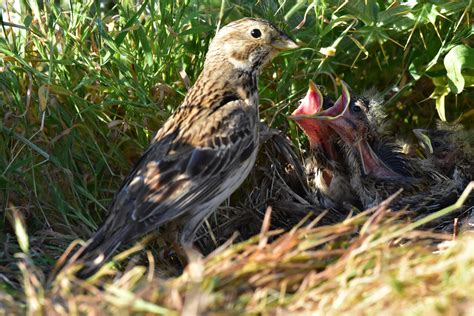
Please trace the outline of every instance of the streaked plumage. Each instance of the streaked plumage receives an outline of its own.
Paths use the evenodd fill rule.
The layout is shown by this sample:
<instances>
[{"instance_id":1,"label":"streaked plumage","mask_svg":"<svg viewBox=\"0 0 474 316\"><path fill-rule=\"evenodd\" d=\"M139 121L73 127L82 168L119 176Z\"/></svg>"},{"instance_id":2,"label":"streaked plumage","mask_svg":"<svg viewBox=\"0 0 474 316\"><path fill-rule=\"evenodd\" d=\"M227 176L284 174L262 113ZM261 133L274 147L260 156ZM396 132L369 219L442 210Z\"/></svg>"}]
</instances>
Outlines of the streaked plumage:
<instances>
[{"instance_id":1,"label":"streaked plumage","mask_svg":"<svg viewBox=\"0 0 474 316\"><path fill-rule=\"evenodd\" d=\"M369 207L379 203L392 194L403 188L400 197L393 202L392 208L399 209L409 206L411 211L431 211L454 201L462 189L456 183L434 169L425 167L417 160L403 155L394 138L380 132L379 122L380 112L376 107L372 108L371 100L357 97L347 98L346 104L336 104L331 108L318 114L314 117L331 127L342 138L345 158L349 168L352 188L357 192L364 206Z\"/></svg>"},{"instance_id":2,"label":"streaked plumage","mask_svg":"<svg viewBox=\"0 0 474 316\"><path fill-rule=\"evenodd\" d=\"M168 222L175 221L180 228L180 243L188 248L192 244L195 233L205 218L210 214L239 186L249 173L255 161L258 145L258 123L259 125L257 78L264 66L281 51L298 47L290 38L265 20L246 18L228 24L219 31L210 45L202 72L182 103L157 133L148 148L139 160L116 194L110 207L108 217L80 254L78 260L84 267L77 275L82 278L87 277L103 265L120 246L128 244Z\"/></svg>"}]
</instances>

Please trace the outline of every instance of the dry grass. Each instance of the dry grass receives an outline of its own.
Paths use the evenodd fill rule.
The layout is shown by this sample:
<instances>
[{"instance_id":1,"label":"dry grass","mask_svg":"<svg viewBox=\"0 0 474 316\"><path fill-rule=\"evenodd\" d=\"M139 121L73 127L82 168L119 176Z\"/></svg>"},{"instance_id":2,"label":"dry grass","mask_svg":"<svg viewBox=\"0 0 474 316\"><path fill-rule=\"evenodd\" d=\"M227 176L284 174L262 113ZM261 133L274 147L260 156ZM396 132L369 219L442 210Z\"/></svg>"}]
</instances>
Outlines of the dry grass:
<instances>
[{"instance_id":1,"label":"dry grass","mask_svg":"<svg viewBox=\"0 0 474 316\"><path fill-rule=\"evenodd\" d=\"M271 208L267 210L260 233L246 241L232 245L224 245L204 258L194 253L190 254L191 262L179 277L164 278L159 260L148 250L146 266L130 264L122 272L110 264L86 281L76 279L73 274L79 267L74 266L60 273L48 289L43 287L45 276L32 263L28 255L18 255L18 263L22 276L22 291L15 295L2 293L2 306L7 313L54 314L115 314L123 312L161 314L298 314L314 313L323 315L356 314L388 314L471 315L474 307L474 234L468 230L457 236L415 230L428 220L422 219L413 223L402 221L400 212L391 212L385 204L350 217L338 224L318 226L323 214L286 232L269 231ZM458 208L468 196L474 186L472 182L456 206L430 214L432 220ZM138 243L135 248L115 256L117 263L143 247Z\"/></svg>"},{"instance_id":2,"label":"dry grass","mask_svg":"<svg viewBox=\"0 0 474 316\"><path fill-rule=\"evenodd\" d=\"M306 138L287 117L307 88L308 79L312 79L332 94L332 79L345 81L358 92L374 86L385 95L386 109L397 132L435 125L436 110L451 120L459 118L467 128L472 127L473 99L466 65L466 87L459 95L451 91L443 60L453 47L472 43L472 1L341 1L337 0L299 1L207 1L14 1L2 1L0 52L0 204L4 214L0 219L0 314L19 314L263 314L473 314L474 288L473 233L437 234L425 230L441 219L450 221L462 214L453 207L411 222L381 206L361 213L326 211L318 207L317 198L307 185L302 165ZM94 277L84 282L73 277L74 266L63 272L46 288L48 274L71 241L91 236L103 219L115 191L150 139L186 95L186 80L194 81L201 69L207 47L217 26L247 15L269 19L304 45L302 49L283 54L260 76L261 119L272 127L284 131L281 135L270 130L255 169L243 187L210 218L196 245L207 257L194 256L184 273L172 250L158 237L143 250L145 241L120 254Z\"/></svg>"}]
</instances>

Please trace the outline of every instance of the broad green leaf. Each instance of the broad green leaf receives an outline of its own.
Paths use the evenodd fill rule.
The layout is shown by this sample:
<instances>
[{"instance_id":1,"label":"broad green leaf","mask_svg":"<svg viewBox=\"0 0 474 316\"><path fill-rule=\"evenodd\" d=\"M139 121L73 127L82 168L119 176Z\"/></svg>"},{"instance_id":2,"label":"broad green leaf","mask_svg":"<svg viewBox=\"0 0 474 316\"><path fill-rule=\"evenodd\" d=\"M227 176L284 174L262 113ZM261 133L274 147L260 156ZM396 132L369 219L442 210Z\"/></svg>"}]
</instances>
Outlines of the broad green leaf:
<instances>
[{"instance_id":1,"label":"broad green leaf","mask_svg":"<svg viewBox=\"0 0 474 316\"><path fill-rule=\"evenodd\" d=\"M427 15L427 17L431 24L432 24L435 26L437 16L438 18L439 13L436 6L433 5L431 8L431 9Z\"/></svg>"},{"instance_id":2,"label":"broad green leaf","mask_svg":"<svg viewBox=\"0 0 474 316\"><path fill-rule=\"evenodd\" d=\"M406 30L414 26L414 22L413 18L410 18L410 13L411 7L404 5L399 5L397 6L393 6L386 10L382 11L378 14L378 21L379 25L384 26L392 30L399 32L402 30Z\"/></svg>"},{"instance_id":3,"label":"broad green leaf","mask_svg":"<svg viewBox=\"0 0 474 316\"><path fill-rule=\"evenodd\" d=\"M452 91L457 94L461 93L463 91L465 84L465 79L462 74L462 70L465 68L474 69L474 49L465 45L458 45L451 49L445 57L444 60L444 64L447 71L448 81L449 86Z\"/></svg>"},{"instance_id":4,"label":"broad green leaf","mask_svg":"<svg viewBox=\"0 0 474 316\"><path fill-rule=\"evenodd\" d=\"M436 6L430 3L427 3L422 5L420 9L417 11L419 20L424 24L428 23L435 24L437 16L439 15L439 13Z\"/></svg>"},{"instance_id":5,"label":"broad green leaf","mask_svg":"<svg viewBox=\"0 0 474 316\"><path fill-rule=\"evenodd\" d=\"M450 90L445 78L446 77L436 77L432 79L435 86L435 90L433 92L430 97L431 98L435 99L436 103L436 107L438 114L438 115L442 121L446 121L445 100L445 96L449 94Z\"/></svg>"},{"instance_id":6,"label":"broad green leaf","mask_svg":"<svg viewBox=\"0 0 474 316\"><path fill-rule=\"evenodd\" d=\"M27 15L24 20L24 26L28 29L30 26L33 20L32 16L31 15Z\"/></svg>"}]
</instances>

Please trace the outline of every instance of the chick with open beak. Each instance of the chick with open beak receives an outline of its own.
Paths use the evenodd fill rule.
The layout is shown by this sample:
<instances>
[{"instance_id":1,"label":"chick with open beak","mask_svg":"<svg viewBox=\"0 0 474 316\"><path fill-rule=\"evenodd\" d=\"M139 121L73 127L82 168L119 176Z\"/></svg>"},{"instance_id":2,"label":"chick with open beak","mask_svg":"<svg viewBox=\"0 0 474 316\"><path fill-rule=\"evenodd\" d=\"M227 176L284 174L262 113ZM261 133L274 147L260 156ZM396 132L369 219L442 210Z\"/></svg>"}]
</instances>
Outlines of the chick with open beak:
<instances>
[{"instance_id":1,"label":"chick with open beak","mask_svg":"<svg viewBox=\"0 0 474 316\"><path fill-rule=\"evenodd\" d=\"M360 98L351 98L349 90L346 84L342 82L342 93L340 97L331 108L318 113L312 117L322 121L339 135L346 145L356 148L359 153L364 175L371 174L379 178L396 178L400 176L388 167L377 155L369 144L370 139L376 135L372 130L372 124L366 120L369 109L367 100Z\"/></svg>"},{"instance_id":2,"label":"chick with open beak","mask_svg":"<svg viewBox=\"0 0 474 316\"><path fill-rule=\"evenodd\" d=\"M351 188L343 160L341 160L340 149L337 143L337 135L329 126L311 118L315 114L323 112L324 105L333 106L333 101L327 98L323 98L322 94L316 85L310 80L308 91L305 97L301 101L299 106L292 114L291 118L295 120L298 125L308 137L310 145L310 153L305 162L308 175L310 176L314 175L314 180L309 176L310 181L318 191L331 199L335 204L340 206L359 205L360 203L356 198Z\"/></svg>"},{"instance_id":3,"label":"chick with open beak","mask_svg":"<svg viewBox=\"0 0 474 316\"><path fill-rule=\"evenodd\" d=\"M432 168L425 168L418 160L409 158L401 153L401 148L397 147L395 137L381 133L378 120L373 120L375 116L373 112L376 108L371 100L358 97L351 97L347 86L343 83L343 91L341 96L331 108L305 117L317 121L330 127L341 138L343 145L343 157L348 167L351 187L359 196L364 207L374 206L403 187L403 192L392 205L395 209L401 209L407 206L413 211L432 211L453 202L460 192L459 185Z\"/></svg>"}]
</instances>

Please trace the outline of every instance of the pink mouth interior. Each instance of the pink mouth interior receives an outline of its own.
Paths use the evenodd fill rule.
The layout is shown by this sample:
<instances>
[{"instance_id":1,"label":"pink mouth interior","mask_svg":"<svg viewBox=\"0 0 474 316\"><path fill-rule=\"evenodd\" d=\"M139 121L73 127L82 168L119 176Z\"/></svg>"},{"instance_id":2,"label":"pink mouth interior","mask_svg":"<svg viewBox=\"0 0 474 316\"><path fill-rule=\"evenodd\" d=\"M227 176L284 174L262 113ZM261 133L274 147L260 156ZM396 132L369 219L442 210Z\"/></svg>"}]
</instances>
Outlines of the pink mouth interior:
<instances>
[{"instance_id":1,"label":"pink mouth interior","mask_svg":"<svg viewBox=\"0 0 474 316\"><path fill-rule=\"evenodd\" d=\"M311 146L321 146L331 159L336 159L336 154L332 144L328 141L331 131L323 122L309 118L300 117L295 119L295 120L309 138ZM292 114L293 116L304 115L313 115L321 112L323 108L323 98L321 93L313 82L310 81L308 92L297 109ZM327 172L323 174L324 176L324 180L328 186L331 182L333 173Z\"/></svg>"},{"instance_id":2,"label":"pink mouth interior","mask_svg":"<svg viewBox=\"0 0 474 316\"><path fill-rule=\"evenodd\" d=\"M326 121L329 125L333 126L344 141L350 144L355 142L355 136L348 127L346 122L337 118L345 115L346 111L350 104L350 94L346 86L343 84L343 90L339 99L329 109L322 111L322 106L323 102L321 93L317 89L311 81L310 87L305 97L299 106L292 114L293 116L318 114L317 117L325 117L332 118L332 120ZM378 178L387 179L399 176L384 164L373 151L369 144L365 140L361 140L356 146L361 156L363 170L365 174L372 174ZM309 118L297 118L296 121L300 127L304 130L313 145L317 144L321 145L331 158L335 158L335 152L331 145L326 141L329 131L322 121ZM323 173L324 179L327 185L330 185L333 176L329 173Z\"/></svg>"},{"instance_id":3,"label":"pink mouth interior","mask_svg":"<svg viewBox=\"0 0 474 316\"><path fill-rule=\"evenodd\" d=\"M350 103L350 94L345 84L343 84L343 88L341 96L336 101L333 106L328 109L321 112L319 116L324 117L328 117L333 118L343 114L348 107Z\"/></svg>"},{"instance_id":4,"label":"pink mouth interior","mask_svg":"<svg viewBox=\"0 0 474 316\"><path fill-rule=\"evenodd\" d=\"M293 116L302 115L310 115L318 113L322 110L322 102L323 104L322 96L312 82L310 82L310 87L305 97L302 101L298 108L292 113Z\"/></svg>"},{"instance_id":5,"label":"pink mouth interior","mask_svg":"<svg viewBox=\"0 0 474 316\"><path fill-rule=\"evenodd\" d=\"M380 179L388 179L397 178L399 175L395 172L386 166L372 149L370 145L364 140L357 143L357 148L360 154L362 163L362 167L365 175L371 174Z\"/></svg>"}]
</instances>

